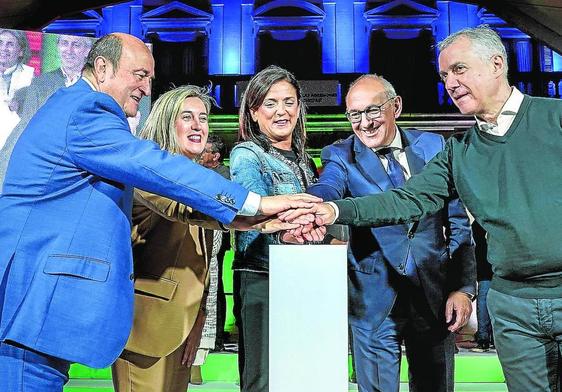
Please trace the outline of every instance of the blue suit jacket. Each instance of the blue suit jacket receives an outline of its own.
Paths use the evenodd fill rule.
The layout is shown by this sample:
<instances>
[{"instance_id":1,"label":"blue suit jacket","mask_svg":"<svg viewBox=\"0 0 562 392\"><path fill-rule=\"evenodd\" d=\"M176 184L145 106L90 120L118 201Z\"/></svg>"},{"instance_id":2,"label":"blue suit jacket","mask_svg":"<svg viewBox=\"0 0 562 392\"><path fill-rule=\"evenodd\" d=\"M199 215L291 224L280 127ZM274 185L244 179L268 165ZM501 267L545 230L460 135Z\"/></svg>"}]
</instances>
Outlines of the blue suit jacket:
<instances>
[{"instance_id":1,"label":"blue suit jacket","mask_svg":"<svg viewBox=\"0 0 562 392\"><path fill-rule=\"evenodd\" d=\"M450 291L459 290L475 294L475 264L472 238L468 219L463 207L457 199L450 202L448 209L408 225L397 225L373 228L365 227L350 227L350 246L348 250L349 274L348 280L350 323L357 327L370 330L376 329L392 309L399 284L398 277L402 276L421 289L432 312L438 320L443 320L444 304ZM363 196L383 192L393 187L381 162L374 152L353 135L342 141L326 147L322 151L323 170L318 183L309 188L308 192L329 200ZM412 175L418 173L431 158L444 148L444 139L439 135L425 132L400 130L410 169ZM409 251L412 255L414 262L407 263Z\"/></svg>"},{"instance_id":2,"label":"blue suit jacket","mask_svg":"<svg viewBox=\"0 0 562 392\"><path fill-rule=\"evenodd\" d=\"M105 367L114 361L124 346L130 331L133 308L133 277L130 236L130 217L133 186L180 201L223 222L230 222L243 204L248 194L247 190L181 156L169 154L150 141L139 140L131 134L123 111L109 95L94 90L82 79L73 86L57 91L36 114L18 140L8 167L0 201L0 339L15 341L39 351L61 358L95 367Z\"/></svg>"}]
</instances>

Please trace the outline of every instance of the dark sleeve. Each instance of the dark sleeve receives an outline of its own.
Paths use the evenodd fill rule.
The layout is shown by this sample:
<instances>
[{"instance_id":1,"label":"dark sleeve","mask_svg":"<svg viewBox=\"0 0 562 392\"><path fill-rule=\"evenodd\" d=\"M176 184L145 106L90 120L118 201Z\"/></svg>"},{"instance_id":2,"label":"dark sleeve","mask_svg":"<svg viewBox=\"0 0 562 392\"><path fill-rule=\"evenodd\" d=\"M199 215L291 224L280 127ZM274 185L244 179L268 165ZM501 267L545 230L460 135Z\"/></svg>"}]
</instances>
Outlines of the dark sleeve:
<instances>
[{"instance_id":1,"label":"dark sleeve","mask_svg":"<svg viewBox=\"0 0 562 392\"><path fill-rule=\"evenodd\" d=\"M429 214L435 213L444 208L447 202L456 196L453 183L451 164L451 139L449 139L444 150L437 154L425 167L422 171L409 179L403 187L390 190L379 194L334 201L339 209L339 216L336 223L349 224L359 226L378 226L407 223L421 218Z\"/></svg>"},{"instance_id":2,"label":"dark sleeve","mask_svg":"<svg viewBox=\"0 0 562 392\"><path fill-rule=\"evenodd\" d=\"M486 280L491 280L493 275L491 265L488 261L487 256L487 245L486 232L481 226L475 220L472 225L473 237L474 235L475 249L477 279L477 281Z\"/></svg>"},{"instance_id":3,"label":"dark sleeve","mask_svg":"<svg viewBox=\"0 0 562 392\"><path fill-rule=\"evenodd\" d=\"M448 272L448 286L451 291L460 291L474 295L476 295L476 265L474 245L469 219L464 206L458 198L449 201L447 211L447 218L446 232L451 260L451 266Z\"/></svg>"}]
</instances>

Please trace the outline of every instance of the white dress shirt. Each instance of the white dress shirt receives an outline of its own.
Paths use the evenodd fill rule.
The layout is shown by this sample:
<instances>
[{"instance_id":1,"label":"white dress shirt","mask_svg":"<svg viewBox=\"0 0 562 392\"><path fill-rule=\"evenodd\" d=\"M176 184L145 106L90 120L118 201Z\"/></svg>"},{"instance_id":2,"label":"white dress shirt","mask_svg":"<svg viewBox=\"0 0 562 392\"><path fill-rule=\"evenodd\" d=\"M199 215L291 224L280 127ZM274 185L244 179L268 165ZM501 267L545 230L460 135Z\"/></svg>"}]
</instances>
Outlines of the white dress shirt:
<instances>
[{"instance_id":1,"label":"white dress shirt","mask_svg":"<svg viewBox=\"0 0 562 392\"><path fill-rule=\"evenodd\" d=\"M410 169L408 163L405 151L403 148L401 134L396 126L396 131L395 136L392 142L387 146L383 146L372 149L376 154L379 158L385 170L388 171L388 161L384 155L376 153L383 148L390 148L394 157L398 162L402 168L404 172L405 178L407 181L411 176Z\"/></svg>"},{"instance_id":2,"label":"white dress shirt","mask_svg":"<svg viewBox=\"0 0 562 392\"><path fill-rule=\"evenodd\" d=\"M407 159L405 151L403 148L401 136L397 126L395 136L392 142L387 146L381 146L376 148L372 148L372 151L377 155L381 162L385 170L388 171L388 161L384 155L376 153L381 149L386 148L391 148L393 156L398 162L402 168L405 176L405 180L408 180L411 176L410 170ZM335 221L339 216L339 209L335 203L331 202L326 202L332 206L335 212Z\"/></svg>"},{"instance_id":3,"label":"white dress shirt","mask_svg":"<svg viewBox=\"0 0 562 392\"><path fill-rule=\"evenodd\" d=\"M524 96L519 90L512 86L512 92L500 111L495 124L487 122L476 117L476 122L480 131L497 136L504 136L513 122L515 117L517 114L522 103Z\"/></svg>"}]
</instances>

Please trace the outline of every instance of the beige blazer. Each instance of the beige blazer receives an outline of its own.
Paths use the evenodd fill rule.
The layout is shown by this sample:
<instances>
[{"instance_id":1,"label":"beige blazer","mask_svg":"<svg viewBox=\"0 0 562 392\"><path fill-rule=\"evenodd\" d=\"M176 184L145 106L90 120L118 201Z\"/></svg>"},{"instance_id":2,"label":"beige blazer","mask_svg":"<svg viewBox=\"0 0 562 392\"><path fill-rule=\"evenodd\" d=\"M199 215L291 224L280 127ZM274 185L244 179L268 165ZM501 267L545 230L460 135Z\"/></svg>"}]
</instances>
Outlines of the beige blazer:
<instances>
[{"instance_id":1,"label":"beige blazer","mask_svg":"<svg viewBox=\"0 0 562 392\"><path fill-rule=\"evenodd\" d=\"M206 230L196 225L203 225L210 229L221 229L218 223L210 218L174 201L142 191L136 190L133 208L133 224L132 235L135 277L135 302L133 327L126 346L127 350L149 356L162 357L174 352L186 339L196 319L208 280L208 267L212 244L212 230Z\"/></svg>"}]
</instances>

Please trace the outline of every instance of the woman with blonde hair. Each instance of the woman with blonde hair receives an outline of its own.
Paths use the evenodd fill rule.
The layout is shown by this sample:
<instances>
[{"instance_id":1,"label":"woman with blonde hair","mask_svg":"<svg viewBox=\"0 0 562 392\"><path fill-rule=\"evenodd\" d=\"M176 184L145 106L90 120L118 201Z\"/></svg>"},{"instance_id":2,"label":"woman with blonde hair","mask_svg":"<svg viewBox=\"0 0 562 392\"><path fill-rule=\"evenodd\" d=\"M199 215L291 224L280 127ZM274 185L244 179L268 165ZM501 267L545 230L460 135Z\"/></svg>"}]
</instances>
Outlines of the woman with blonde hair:
<instances>
[{"instance_id":1,"label":"woman with blonde hair","mask_svg":"<svg viewBox=\"0 0 562 392\"><path fill-rule=\"evenodd\" d=\"M190 207L158 195L135 190L132 217L132 238L134 265L135 306L133 327L124 351L112 367L113 381L116 392L185 392L189 384L190 372L200 342L206 314L205 304L209 279L210 256L213 244L213 231L226 229L213 219L194 210ZM194 160L204 151L209 132L208 117L213 100L207 89L187 84L167 92L158 98L138 136L143 139L151 140L158 144L162 150L183 155ZM295 227L275 219L264 221L251 217L237 217L230 227L240 230L253 229L266 232Z\"/></svg>"},{"instance_id":2,"label":"woman with blonde hair","mask_svg":"<svg viewBox=\"0 0 562 392\"><path fill-rule=\"evenodd\" d=\"M133 206L133 222L132 236L135 276L135 307L133 327L125 349L112 367L114 390L121 392L184 392L188 387L191 366L198 348L205 319L205 301L213 236L213 229L222 229L217 222L193 210L189 207L160 196L137 190ZM206 89L188 84L171 90L159 97L138 136L156 142L161 149L195 159L203 152L209 132L208 117L213 100Z\"/></svg>"}]
</instances>

